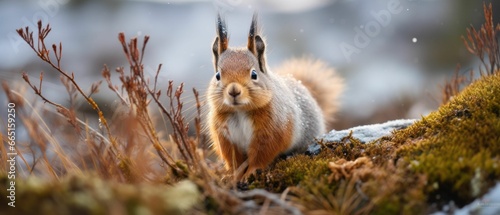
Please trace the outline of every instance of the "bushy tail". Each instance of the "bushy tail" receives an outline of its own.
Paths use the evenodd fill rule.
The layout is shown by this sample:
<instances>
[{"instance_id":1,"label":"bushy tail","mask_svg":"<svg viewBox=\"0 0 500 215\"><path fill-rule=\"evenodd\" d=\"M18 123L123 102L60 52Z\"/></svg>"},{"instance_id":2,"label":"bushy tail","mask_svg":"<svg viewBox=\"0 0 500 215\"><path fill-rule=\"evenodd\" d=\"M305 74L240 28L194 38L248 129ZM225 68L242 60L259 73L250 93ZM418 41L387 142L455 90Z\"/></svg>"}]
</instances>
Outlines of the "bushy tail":
<instances>
[{"instance_id":1,"label":"bushy tail","mask_svg":"<svg viewBox=\"0 0 500 215\"><path fill-rule=\"evenodd\" d=\"M283 63L280 67L275 69L278 74L285 75L291 74L294 78L298 80L310 91L322 110L324 115L327 127L330 129L334 120L334 114L338 111L340 102L339 97L343 90L343 79L336 74L333 68L330 67L322 61L309 58L298 58L296 59L291 59Z\"/></svg>"}]
</instances>

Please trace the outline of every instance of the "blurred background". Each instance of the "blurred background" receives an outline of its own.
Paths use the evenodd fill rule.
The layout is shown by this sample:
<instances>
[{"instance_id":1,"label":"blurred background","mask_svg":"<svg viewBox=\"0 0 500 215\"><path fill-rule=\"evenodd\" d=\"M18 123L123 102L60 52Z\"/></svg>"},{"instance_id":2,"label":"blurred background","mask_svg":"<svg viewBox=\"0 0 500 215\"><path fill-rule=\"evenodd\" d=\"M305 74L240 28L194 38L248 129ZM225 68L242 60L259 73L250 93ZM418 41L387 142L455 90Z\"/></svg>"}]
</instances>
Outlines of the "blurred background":
<instances>
[{"instance_id":1,"label":"blurred background","mask_svg":"<svg viewBox=\"0 0 500 215\"><path fill-rule=\"evenodd\" d=\"M336 69L345 80L346 88L342 98L341 110L337 117L336 130L364 124L384 122L388 120L404 118L419 118L436 109L441 104L441 89L446 81L452 78L458 63L462 65L458 73L467 75L471 69L477 70L479 63L465 48L461 39L470 25L477 27L484 21L482 1L456 0L312 0L305 1L275 0L262 1L252 0L122 0L1 0L0 8L0 78L18 88L27 87L22 79L21 72L26 71L34 82L38 79L40 71L44 71L43 93L50 99L66 105L69 99L57 73L42 62L16 33L15 29L27 26L35 30L37 19L49 24L53 27L48 39L50 43L63 43L63 67L74 74L81 85L89 89L92 83L102 79L101 73L104 63L111 68L127 65L117 38L118 32L124 32L128 38L138 36L141 42L144 35L151 35L144 62L148 73L153 77L159 63L163 65L159 80L161 86L167 86L168 80L173 80L177 83L185 82L188 89L194 87L204 92L208 82L214 73L212 63L211 47L215 34L215 18L218 10L226 17L230 34L230 45L235 46L245 45L249 26L253 12L258 11L264 34L267 40L267 59L271 69L287 59L295 57L310 56L323 60ZM98 102L110 107L117 99L104 83L99 93L94 96ZM496 23L500 22L500 2L495 0L493 7ZM91 109L85 102L80 102L79 108L84 119ZM0 94L0 107L8 106L3 90ZM27 90L27 95L32 95L31 90Z\"/></svg>"}]
</instances>

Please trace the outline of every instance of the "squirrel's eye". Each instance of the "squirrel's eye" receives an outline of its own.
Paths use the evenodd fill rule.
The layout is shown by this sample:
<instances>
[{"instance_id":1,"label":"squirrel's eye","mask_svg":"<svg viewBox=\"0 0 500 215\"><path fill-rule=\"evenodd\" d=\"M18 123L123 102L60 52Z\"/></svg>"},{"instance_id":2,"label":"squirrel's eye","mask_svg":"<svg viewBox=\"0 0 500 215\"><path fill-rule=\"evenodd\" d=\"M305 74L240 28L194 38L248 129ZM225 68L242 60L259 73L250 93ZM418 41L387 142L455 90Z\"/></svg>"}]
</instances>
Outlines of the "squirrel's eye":
<instances>
[{"instance_id":1,"label":"squirrel's eye","mask_svg":"<svg viewBox=\"0 0 500 215\"><path fill-rule=\"evenodd\" d=\"M251 79L253 80L257 80L257 72L254 70L252 70L251 75Z\"/></svg>"},{"instance_id":2,"label":"squirrel's eye","mask_svg":"<svg viewBox=\"0 0 500 215\"><path fill-rule=\"evenodd\" d=\"M220 72L217 72L215 75L215 76L218 82L219 80L220 82Z\"/></svg>"}]
</instances>

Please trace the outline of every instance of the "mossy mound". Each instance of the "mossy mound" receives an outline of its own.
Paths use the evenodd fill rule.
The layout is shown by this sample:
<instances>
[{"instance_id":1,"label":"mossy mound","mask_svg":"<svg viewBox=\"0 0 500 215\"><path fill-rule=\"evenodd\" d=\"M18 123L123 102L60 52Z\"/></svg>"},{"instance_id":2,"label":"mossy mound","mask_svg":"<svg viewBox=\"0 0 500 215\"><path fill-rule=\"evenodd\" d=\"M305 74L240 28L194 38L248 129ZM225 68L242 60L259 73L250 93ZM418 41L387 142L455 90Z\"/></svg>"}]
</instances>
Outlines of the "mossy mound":
<instances>
[{"instance_id":1,"label":"mossy mound","mask_svg":"<svg viewBox=\"0 0 500 215\"><path fill-rule=\"evenodd\" d=\"M468 87L460 94L431 114L407 129L395 133L394 141L399 147L395 155L412 164L409 169L419 174L424 174L428 177L427 188L428 196L430 201L453 201L460 206L465 204L485 193L500 177L500 75L492 75L475 82Z\"/></svg>"},{"instance_id":2,"label":"mossy mound","mask_svg":"<svg viewBox=\"0 0 500 215\"><path fill-rule=\"evenodd\" d=\"M173 186L169 186L162 184L126 184L104 180L92 175L73 175L65 177L59 181L54 181L48 182L36 177L30 177L26 179L16 179L16 197L15 208L8 206L6 202L2 201L0 208L3 214L58 214L63 215L68 214L87 214L91 215L106 214L184 214L198 204L201 203L201 194L195 184L189 181L182 181ZM5 197L6 195L6 186L10 181L5 174L0 177L0 194Z\"/></svg>"},{"instance_id":3,"label":"mossy mound","mask_svg":"<svg viewBox=\"0 0 500 215\"><path fill-rule=\"evenodd\" d=\"M306 211L312 211L330 213L360 213L369 212L375 214L417 214L431 212L452 201L459 206L469 203L482 195L500 179L500 75L491 75L477 80L449 102L408 128L397 131L390 137L385 137L364 145L354 138L348 136L340 142L322 142L322 152L317 156L309 156L301 155L279 161L250 180L250 187L263 188L279 193L292 185L292 199Z\"/></svg>"}]
</instances>

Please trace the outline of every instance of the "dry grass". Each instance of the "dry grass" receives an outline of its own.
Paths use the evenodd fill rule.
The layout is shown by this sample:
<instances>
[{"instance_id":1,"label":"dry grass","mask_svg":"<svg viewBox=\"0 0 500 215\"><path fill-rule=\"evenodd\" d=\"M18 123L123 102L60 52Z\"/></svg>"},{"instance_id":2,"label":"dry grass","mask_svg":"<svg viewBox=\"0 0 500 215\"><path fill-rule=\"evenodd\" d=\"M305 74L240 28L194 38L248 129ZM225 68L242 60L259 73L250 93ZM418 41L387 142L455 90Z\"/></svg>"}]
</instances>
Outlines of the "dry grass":
<instances>
[{"instance_id":1,"label":"dry grass","mask_svg":"<svg viewBox=\"0 0 500 215\"><path fill-rule=\"evenodd\" d=\"M500 23L494 24L493 19L493 15L492 4L486 5L486 3L483 3L483 8L485 19L485 23L477 30L472 26L467 29L467 37L461 37L468 51L478 57L482 63L484 68L480 68L479 70L482 75L487 74L493 74L500 69L500 50L499 45L498 34L500 31Z\"/></svg>"},{"instance_id":2,"label":"dry grass","mask_svg":"<svg viewBox=\"0 0 500 215\"><path fill-rule=\"evenodd\" d=\"M478 70L481 76L491 75L500 70L500 48L499 43L500 23L494 24L493 19L493 15L492 4L487 5L483 2L483 8L485 21L478 30L472 26L467 29L467 36L461 36L467 50L472 54L478 57L482 64ZM463 88L465 86L469 85L473 80L473 71L470 71L469 77L459 74L461 67L457 66L454 77L451 80L446 82L443 88L442 99L442 104L446 103L460 92Z\"/></svg>"},{"instance_id":3,"label":"dry grass","mask_svg":"<svg viewBox=\"0 0 500 215\"><path fill-rule=\"evenodd\" d=\"M441 104L445 104L449 101L460 92L463 88L465 86L469 85L473 79L473 72L471 69L470 73L470 77L468 78L460 73L461 67L460 65L457 65L454 76L451 80L445 82L444 86L442 89L442 95Z\"/></svg>"}]
</instances>

